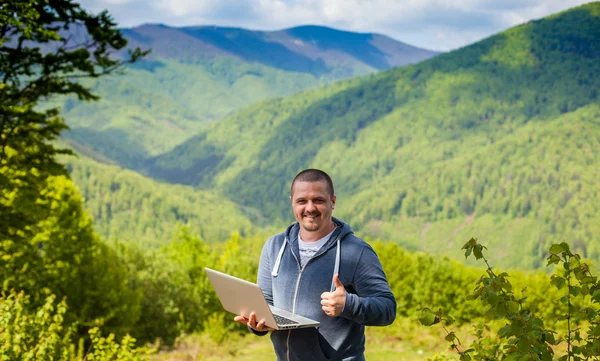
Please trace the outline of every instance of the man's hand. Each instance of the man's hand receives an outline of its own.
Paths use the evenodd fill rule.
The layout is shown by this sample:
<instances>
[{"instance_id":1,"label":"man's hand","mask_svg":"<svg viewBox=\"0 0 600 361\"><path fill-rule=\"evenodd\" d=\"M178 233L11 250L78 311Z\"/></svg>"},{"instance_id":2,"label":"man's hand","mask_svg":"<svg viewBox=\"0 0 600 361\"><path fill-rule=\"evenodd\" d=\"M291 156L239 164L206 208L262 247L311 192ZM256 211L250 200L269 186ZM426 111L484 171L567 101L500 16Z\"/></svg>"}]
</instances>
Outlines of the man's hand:
<instances>
[{"instance_id":1,"label":"man's hand","mask_svg":"<svg viewBox=\"0 0 600 361\"><path fill-rule=\"evenodd\" d=\"M246 318L242 316L235 316L234 321L242 323L246 325L254 330L258 332L270 331L274 330L274 329L265 325L265 321L264 319L258 322L256 321L256 317L254 312L252 312L249 317L250 318Z\"/></svg>"},{"instance_id":2,"label":"man's hand","mask_svg":"<svg viewBox=\"0 0 600 361\"><path fill-rule=\"evenodd\" d=\"M337 289L333 292L325 292L321 294L321 303L323 311L329 316L336 317L340 315L343 311L346 299L346 292L344 287L339 280L339 275L335 273L334 278L334 284Z\"/></svg>"}]
</instances>

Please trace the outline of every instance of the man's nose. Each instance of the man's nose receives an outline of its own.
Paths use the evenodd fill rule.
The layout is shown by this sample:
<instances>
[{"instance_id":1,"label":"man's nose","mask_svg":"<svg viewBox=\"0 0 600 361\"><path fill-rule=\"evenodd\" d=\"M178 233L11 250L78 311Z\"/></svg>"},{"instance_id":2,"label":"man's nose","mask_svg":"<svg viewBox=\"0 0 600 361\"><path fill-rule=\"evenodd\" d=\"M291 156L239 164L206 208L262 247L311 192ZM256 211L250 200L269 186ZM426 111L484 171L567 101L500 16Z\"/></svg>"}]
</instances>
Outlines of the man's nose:
<instances>
[{"instance_id":1,"label":"man's nose","mask_svg":"<svg viewBox=\"0 0 600 361\"><path fill-rule=\"evenodd\" d=\"M317 209L316 208L314 203L309 201L308 203L307 201L306 207L306 211L310 213L311 212L312 212Z\"/></svg>"}]
</instances>

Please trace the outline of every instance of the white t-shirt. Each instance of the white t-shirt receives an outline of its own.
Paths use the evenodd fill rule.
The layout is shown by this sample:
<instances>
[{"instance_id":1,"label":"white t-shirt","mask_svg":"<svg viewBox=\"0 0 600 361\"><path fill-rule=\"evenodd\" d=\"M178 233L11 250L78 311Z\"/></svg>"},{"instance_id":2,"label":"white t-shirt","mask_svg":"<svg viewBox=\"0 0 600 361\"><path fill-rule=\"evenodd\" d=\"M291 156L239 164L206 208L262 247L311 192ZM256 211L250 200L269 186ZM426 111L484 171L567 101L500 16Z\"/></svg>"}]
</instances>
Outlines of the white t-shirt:
<instances>
[{"instance_id":1,"label":"white t-shirt","mask_svg":"<svg viewBox=\"0 0 600 361\"><path fill-rule=\"evenodd\" d=\"M336 228L334 228L331 232L322 238L315 242L304 242L300 237L300 233L298 234L299 248L300 255L301 259L301 267L304 267L308 260L312 258L327 241L331 235L332 235Z\"/></svg>"}]
</instances>

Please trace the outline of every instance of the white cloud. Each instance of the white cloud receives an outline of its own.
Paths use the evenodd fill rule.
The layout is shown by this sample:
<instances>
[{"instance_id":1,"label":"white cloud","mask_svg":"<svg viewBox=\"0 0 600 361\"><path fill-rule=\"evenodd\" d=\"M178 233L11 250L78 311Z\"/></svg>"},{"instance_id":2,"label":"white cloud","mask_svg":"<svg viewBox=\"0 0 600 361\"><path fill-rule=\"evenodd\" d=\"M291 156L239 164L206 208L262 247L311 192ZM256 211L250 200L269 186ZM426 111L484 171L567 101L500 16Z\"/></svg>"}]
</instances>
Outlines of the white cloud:
<instances>
[{"instance_id":1,"label":"white cloud","mask_svg":"<svg viewBox=\"0 0 600 361\"><path fill-rule=\"evenodd\" d=\"M150 22L159 22L174 26L195 25L215 25L244 27L252 29L272 30L307 24L324 25L350 31L383 33L403 42L430 49L448 50L467 45L513 26L585 3L584 0L398 0L82 0L81 5L93 11L106 7L121 26L128 27Z\"/></svg>"},{"instance_id":2,"label":"white cloud","mask_svg":"<svg viewBox=\"0 0 600 361\"><path fill-rule=\"evenodd\" d=\"M110 5L117 5L129 3L135 1L133 0L104 0L103 2Z\"/></svg>"}]
</instances>

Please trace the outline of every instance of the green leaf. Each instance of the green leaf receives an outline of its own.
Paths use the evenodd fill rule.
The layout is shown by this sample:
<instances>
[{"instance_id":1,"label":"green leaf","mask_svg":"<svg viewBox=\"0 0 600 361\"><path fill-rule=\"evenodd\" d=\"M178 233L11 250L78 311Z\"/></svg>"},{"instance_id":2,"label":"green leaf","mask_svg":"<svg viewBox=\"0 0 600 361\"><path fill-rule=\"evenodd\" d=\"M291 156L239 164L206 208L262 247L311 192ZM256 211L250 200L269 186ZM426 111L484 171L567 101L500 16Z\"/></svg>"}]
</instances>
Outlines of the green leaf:
<instances>
[{"instance_id":1,"label":"green leaf","mask_svg":"<svg viewBox=\"0 0 600 361\"><path fill-rule=\"evenodd\" d=\"M554 334L551 332L545 332L544 335L545 341L550 344L552 345L556 345L557 343L555 339Z\"/></svg>"},{"instance_id":2,"label":"green leaf","mask_svg":"<svg viewBox=\"0 0 600 361\"><path fill-rule=\"evenodd\" d=\"M551 254L547 259L548 261L547 266L551 265L552 264L558 264L560 261L560 257L555 254Z\"/></svg>"},{"instance_id":3,"label":"green leaf","mask_svg":"<svg viewBox=\"0 0 600 361\"><path fill-rule=\"evenodd\" d=\"M590 294L590 290L588 285L583 285L581 288L581 294L585 296L589 295Z\"/></svg>"},{"instance_id":4,"label":"green leaf","mask_svg":"<svg viewBox=\"0 0 600 361\"><path fill-rule=\"evenodd\" d=\"M502 299L501 297L494 293L489 293L486 298L488 303L493 306L497 305Z\"/></svg>"},{"instance_id":5,"label":"green leaf","mask_svg":"<svg viewBox=\"0 0 600 361\"><path fill-rule=\"evenodd\" d=\"M445 340L449 342L453 342L456 338L457 339L454 332L452 332L448 333L445 337Z\"/></svg>"},{"instance_id":6,"label":"green leaf","mask_svg":"<svg viewBox=\"0 0 600 361\"><path fill-rule=\"evenodd\" d=\"M563 254L561 253L565 252L565 248L561 245L557 244L553 244L550 248L549 252L554 255Z\"/></svg>"},{"instance_id":7,"label":"green leaf","mask_svg":"<svg viewBox=\"0 0 600 361\"><path fill-rule=\"evenodd\" d=\"M566 252L570 252L570 248L568 244L565 242L561 242L560 245L564 250Z\"/></svg>"},{"instance_id":8,"label":"green leaf","mask_svg":"<svg viewBox=\"0 0 600 361\"><path fill-rule=\"evenodd\" d=\"M512 284L510 282L506 281L501 284L501 288L507 291L512 291Z\"/></svg>"},{"instance_id":9,"label":"green leaf","mask_svg":"<svg viewBox=\"0 0 600 361\"><path fill-rule=\"evenodd\" d=\"M509 325L505 325L505 326L501 328L498 332L498 335L502 338L506 338L506 337L511 335L511 326Z\"/></svg>"},{"instance_id":10,"label":"green leaf","mask_svg":"<svg viewBox=\"0 0 600 361\"><path fill-rule=\"evenodd\" d=\"M430 326L436 323L436 316L431 310L425 309L421 312L421 316L419 317L419 321L425 326Z\"/></svg>"},{"instance_id":11,"label":"green leaf","mask_svg":"<svg viewBox=\"0 0 600 361\"><path fill-rule=\"evenodd\" d=\"M573 256L569 257L569 261L573 268L576 268L580 266L580 263L578 255Z\"/></svg>"},{"instance_id":12,"label":"green leaf","mask_svg":"<svg viewBox=\"0 0 600 361\"><path fill-rule=\"evenodd\" d=\"M471 359L470 355L466 353L462 353L459 359L461 361L471 361Z\"/></svg>"},{"instance_id":13,"label":"green leaf","mask_svg":"<svg viewBox=\"0 0 600 361\"><path fill-rule=\"evenodd\" d=\"M519 360L521 356L520 354L515 352L516 353L512 353L508 354L509 355L502 360L504 361L515 361Z\"/></svg>"},{"instance_id":14,"label":"green leaf","mask_svg":"<svg viewBox=\"0 0 600 361\"><path fill-rule=\"evenodd\" d=\"M507 304L507 309L509 313L514 315L514 314L518 313L519 309L519 304L516 302L512 301L508 301Z\"/></svg>"},{"instance_id":15,"label":"green leaf","mask_svg":"<svg viewBox=\"0 0 600 361\"><path fill-rule=\"evenodd\" d=\"M472 249L473 248L468 248L467 250L466 248L465 254L465 258L467 258L471 255Z\"/></svg>"},{"instance_id":16,"label":"green leaf","mask_svg":"<svg viewBox=\"0 0 600 361\"><path fill-rule=\"evenodd\" d=\"M562 289L566 284L566 279L562 277L556 275L552 275L550 283L553 285L557 287L557 289Z\"/></svg>"},{"instance_id":17,"label":"green leaf","mask_svg":"<svg viewBox=\"0 0 600 361\"><path fill-rule=\"evenodd\" d=\"M577 286L572 286L570 290L571 295L575 296L576 298L580 293L581 288Z\"/></svg>"},{"instance_id":18,"label":"green leaf","mask_svg":"<svg viewBox=\"0 0 600 361\"><path fill-rule=\"evenodd\" d=\"M533 326L534 327L540 329L543 327L543 320L539 318L533 318L531 322L531 323Z\"/></svg>"},{"instance_id":19,"label":"green leaf","mask_svg":"<svg viewBox=\"0 0 600 361\"><path fill-rule=\"evenodd\" d=\"M593 326L595 327L590 327L588 335L593 336L600 336L600 326Z\"/></svg>"},{"instance_id":20,"label":"green leaf","mask_svg":"<svg viewBox=\"0 0 600 361\"><path fill-rule=\"evenodd\" d=\"M514 322L510 325L511 329L511 333L515 335L521 334L523 332L524 326L522 322L519 320L517 319L513 321Z\"/></svg>"},{"instance_id":21,"label":"green leaf","mask_svg":"<svg viewBox=\"0 0 600 361\"><path fill-rule=\"evenodd\" d=\"M592 299L594 299L594 301L600 303L600 289L595 290L592 294Z\"/></svg>"},{"instance_id":22,"label":"green leaf","mask_svg":"<svg viewBox=\"0 0 600 361\"><path fill-rule=\"evenodd\" d=\"M594 277L587 276L580 279L580 281L581 284L591 284L596 283L596 279L598 278Z\"/></svg>"},{"instance_id":23,"label":"green leaf","mask_svg":"<svg viewBox=\"0 0 600 361\"><path fill-rule=\"evenodd\" d=\"M474 247L477 243L477 240L475 238L471 238L467 243L465 243L461 249L466 249Z\"/></svg>"},{"instance_id":24,"label":"green leaf","mask_svg":"<svg viewBox=\"0 0 600 361\"><path fill-rule=\"evenodd\" d=\"M528 340L524 337L520 337L519 340L518 344L517 342L517 347L520 352L525 353L529 352L531 346Z\"/></svg>"}]
</instances>

